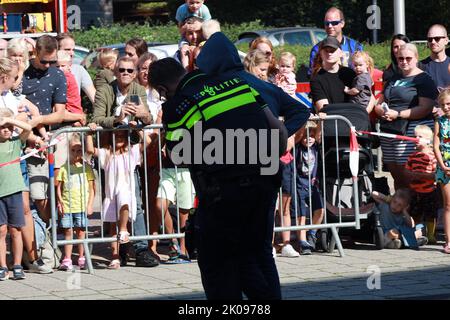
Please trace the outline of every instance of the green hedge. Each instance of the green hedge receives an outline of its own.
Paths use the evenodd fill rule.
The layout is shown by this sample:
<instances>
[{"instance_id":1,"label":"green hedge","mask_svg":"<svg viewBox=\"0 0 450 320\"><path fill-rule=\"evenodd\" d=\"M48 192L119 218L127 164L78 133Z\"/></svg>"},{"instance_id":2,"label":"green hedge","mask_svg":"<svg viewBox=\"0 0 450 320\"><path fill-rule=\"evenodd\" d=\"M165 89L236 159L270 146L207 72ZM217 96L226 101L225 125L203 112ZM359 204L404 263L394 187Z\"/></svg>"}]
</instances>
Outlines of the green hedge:
<instances>
[{"instance_id":1,"label":"green hedge","mask_svg":"<svg viewBox=\"0 0 450 320\"><path fill-rule=\"evenodd\" d=\"M87 30L73 32L78 45L93 49L106 45L118 43L124 43L129 39L133 37L141 37L147 41L152 42L178 43L180 36L177 26L172 22L165 25L151 25L147 23L143 25L135 24L128 24L124 25L116 24L99 27L92 27ZM377 68L384 69L390 62L390 55L389 42L375 45L364 44L365 49L374 60ZM266 29L271 28L263 26L260 20L250 22L242 23L238 25L232 24L222 24L222 32L229 37L231 41L236 41L239 33L244 31ZM309 59L310 47L296 46L275 47L275 53L278 54L283 51L291 51L297 58L298 65L304 64L308 65ZM420 58L424 58L430 54L428 50L424 45L418 46ZM238 49L244 52L248 52L248 46L244 45L240 45Z\"/></svg>"}]
</instances>

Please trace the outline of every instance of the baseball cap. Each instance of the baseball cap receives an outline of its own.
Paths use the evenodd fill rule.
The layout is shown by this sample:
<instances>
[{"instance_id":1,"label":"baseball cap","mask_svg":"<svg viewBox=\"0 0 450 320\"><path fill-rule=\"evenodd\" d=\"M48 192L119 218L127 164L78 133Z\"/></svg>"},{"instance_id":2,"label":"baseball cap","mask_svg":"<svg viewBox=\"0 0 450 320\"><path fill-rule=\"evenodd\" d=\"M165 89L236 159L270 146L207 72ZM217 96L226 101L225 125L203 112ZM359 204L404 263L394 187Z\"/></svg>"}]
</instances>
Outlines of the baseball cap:
<instances>
[{"instance_id":1,"label":"baseball cap","mask_svg":"<svg viewBox=\"0 0 450 320\"><path fill-rule=\"evenodd\" d=\"M332 36L327 36L327 38L326 38L320 42L319 49L321 49L325 47L329 47L337 49L340 49L341 47L339 42L336 37Z\"/></svg>"}]
</instances>

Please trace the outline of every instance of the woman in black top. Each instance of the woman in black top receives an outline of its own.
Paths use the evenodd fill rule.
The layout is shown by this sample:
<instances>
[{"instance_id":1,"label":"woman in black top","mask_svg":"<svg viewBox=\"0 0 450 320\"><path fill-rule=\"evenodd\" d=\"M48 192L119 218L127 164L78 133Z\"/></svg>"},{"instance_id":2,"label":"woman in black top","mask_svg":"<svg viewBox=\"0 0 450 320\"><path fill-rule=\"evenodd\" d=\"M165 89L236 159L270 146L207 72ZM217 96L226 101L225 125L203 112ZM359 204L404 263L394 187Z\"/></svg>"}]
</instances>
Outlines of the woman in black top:
<instances>
[{"instance_id":1,"label":"woman in black top","mask_svg":"<svg viewBox=\"0 0 450 320\"><path fill-rule=\"evenodd\" d=\"M406 123L404 135L410 136L414 136L414 130L417 125L426 125L432 128L434 123L432 115L432 109L438 94L436 86L434 82L429 75L417 67L418 57L417 47L411 43L401 46L397 54L398 67L401 73L393 75L389 81L384 86L382 102L386 102L388 106L388 110L384 110L380 104L375 107L375 111L381 120L381 131L395 133L393 129L399 130L402 122ZM408 172L404 167L409 155L414 151L415 147L414 143L395 139L380 138L383 155L383 161L392 175L396 189L409 186L409 176Z\"/></svg>"}]
</instances>

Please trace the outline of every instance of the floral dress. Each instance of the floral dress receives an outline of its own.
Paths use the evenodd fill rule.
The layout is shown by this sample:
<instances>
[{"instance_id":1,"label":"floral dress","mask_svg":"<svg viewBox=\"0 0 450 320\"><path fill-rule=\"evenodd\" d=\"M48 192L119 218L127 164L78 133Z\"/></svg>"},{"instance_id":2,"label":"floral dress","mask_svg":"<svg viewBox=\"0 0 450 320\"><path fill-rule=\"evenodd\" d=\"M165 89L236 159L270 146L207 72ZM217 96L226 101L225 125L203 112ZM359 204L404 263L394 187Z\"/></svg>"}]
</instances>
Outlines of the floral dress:
<instances>
[{"instance_id":1,"label":"floral dress","mask_svg":"<svg viewBox=\"0 0 450 320\"><path fill-rule=\"evenodd\" d=\"M443 161L446 167L450 167L450 119L445 116L438 117L439 129L440 149ZM438 165L436 172L436 182L439 183L446 184L450 183L450 177L447 176L442 169Z\"/></svg>"}]
</instances>

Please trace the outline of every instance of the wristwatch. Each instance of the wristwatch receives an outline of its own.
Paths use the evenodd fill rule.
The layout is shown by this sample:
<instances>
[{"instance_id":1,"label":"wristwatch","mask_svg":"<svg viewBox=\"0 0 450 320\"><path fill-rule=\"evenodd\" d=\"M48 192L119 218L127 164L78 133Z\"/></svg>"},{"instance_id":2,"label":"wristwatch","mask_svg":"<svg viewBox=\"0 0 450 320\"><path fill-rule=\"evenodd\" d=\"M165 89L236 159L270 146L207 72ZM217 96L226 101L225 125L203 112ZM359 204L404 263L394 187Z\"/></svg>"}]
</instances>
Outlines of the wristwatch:
<instances>
[{"instance_id":1,"label":"wristwatch","mask_svg":"<svg viewBox=\"0 0 450 320\"><path fill-rule=\"evenodd\" d=\"M402 111L399 111L397 117L397 119L402 119L401 112Z\"/></svg>"}]
</instances>

